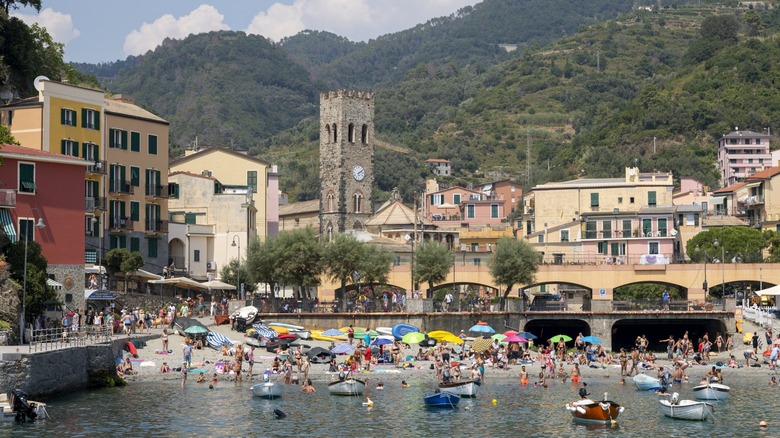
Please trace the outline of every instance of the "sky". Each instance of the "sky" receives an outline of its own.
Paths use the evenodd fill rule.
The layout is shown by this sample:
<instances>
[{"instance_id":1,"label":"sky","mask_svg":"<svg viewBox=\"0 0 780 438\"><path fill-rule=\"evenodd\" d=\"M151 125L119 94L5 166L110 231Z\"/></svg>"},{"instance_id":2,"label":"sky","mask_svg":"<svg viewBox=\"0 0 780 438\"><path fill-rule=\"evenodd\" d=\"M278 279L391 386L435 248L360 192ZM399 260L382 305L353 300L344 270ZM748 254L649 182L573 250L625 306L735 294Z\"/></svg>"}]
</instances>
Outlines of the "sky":
<instances>
[{"instance_id":1,"label":"sky","mask_svg":"<svg viewBox=\"0 0 780 438\"><path fill-rule=\"evenodd\" d=\"M155 48L166 38L182 39L191 34L220 30L243 31L252 34L258 34L275 41L306 29L328 31L348 38L353 41L367 41L378 36L410 28L435 17L450 15L465 6L477 4L478 0L217 0L123 0L43 0L40 13L31 8L22 8L11 11L11 15L18 17L29 24L36 22L46 28L55 41L64 44L65 61L94 63L115 61L133 55L139 55Z\"/></svg>"}]
</instances>

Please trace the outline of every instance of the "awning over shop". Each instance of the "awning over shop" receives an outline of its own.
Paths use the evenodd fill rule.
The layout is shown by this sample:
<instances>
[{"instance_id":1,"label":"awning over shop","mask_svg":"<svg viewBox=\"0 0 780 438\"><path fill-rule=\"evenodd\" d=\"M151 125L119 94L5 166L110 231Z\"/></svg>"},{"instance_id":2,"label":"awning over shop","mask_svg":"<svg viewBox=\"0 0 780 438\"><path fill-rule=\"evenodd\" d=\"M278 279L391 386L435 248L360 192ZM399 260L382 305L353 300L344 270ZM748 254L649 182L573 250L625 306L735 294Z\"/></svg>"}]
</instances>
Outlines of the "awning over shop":
<instances>
[{"instance_id":1,"label":"awning over shop","mask_svg":"<svg viewBox=\"0 0 780 438\"><path fill-rule=\"evenodd\" d=\"M102 275L106 273L106 271L105 267L93 265L93 266L86 265L85 268L85 274L98 274Z\"/></svg>"},{"instance_id":2,"label":"awning over shop","mask_svg":"<svg viewBox=\"0 0 780 438\"><path fill-rule=\"evenodd\" d=\"M63 285L60 283L52 279L48 278L47 279L47 285L53 289L56 290L61 290L63 289Z\"/></svg>"},{"instance_id":3,"label":"awning over shop","mask_svg":"<svg viewBox=\"0 0 780 438\"><path fill-rule=\"evenodd\" d=\"M6 209L0 209L0 225L11 242L12 243L16 243L17 239L16 229L15 228L10 214L10 210Z\"/></svg>"}]
</instances>

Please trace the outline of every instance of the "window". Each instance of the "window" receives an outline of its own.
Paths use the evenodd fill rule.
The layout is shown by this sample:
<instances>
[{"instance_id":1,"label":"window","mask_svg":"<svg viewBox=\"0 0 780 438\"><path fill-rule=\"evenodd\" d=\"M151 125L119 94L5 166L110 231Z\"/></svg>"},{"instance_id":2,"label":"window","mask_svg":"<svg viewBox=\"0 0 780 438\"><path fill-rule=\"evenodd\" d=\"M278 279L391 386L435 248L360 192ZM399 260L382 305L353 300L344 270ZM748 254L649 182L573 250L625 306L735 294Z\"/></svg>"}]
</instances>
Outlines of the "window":
<instances>
[{"instance_id":1,"label":"window","mask_svg":"<svg viewBox=\"0 0 780 438\"><path fill-rule=\"evenodd\" d=\"M100 130L100 116L99 112L93 109L82 108L82 122L81 127L96 130Z\"/></svg>"},{"instance_id":2,"label":"window","mask_svg":"<svg viewBox=\"0 0 780 438\"><path fill-rule=\"evenodd\" d=\"M34 233L35 229L35 218L19 218L19 236L20 240L31 241L35 241Z\"/></svg>"},{"instance_id":3,"label":"window","mask_svg":"<svg viewBox=\"0 0 780 438\"><path fill-rule=\"evenodd\" d=\"M158 139L157 135L149 134L148 137L148 154L153 155L157 155L158 153Z\"/></svg>"},{"instance_id":4,"label":"window","mask_svg":"<svg viewBox=\"0 0 780 438\"><path fill-rule=\"evenodd\" d=\"M541 233L537 236L538 243L544 243L544 235L545 234Z\"/></svg>"},{"instance_id":5,"label":"window","mask_svg":"<svg viewBox=\"0 0 780 438\"><path fill-rule=\"evenodd\" d=\"M75 141L69 139L61 140L61 154L70 156L79 157L79 143Z\"/></svg>"},{"instance_id":6,"label":"window","mask_svg":"<svg viewBox=\"0 0 780 438\"><path fill-rule=\"evenodd\" d=\"M593 207L598 207L599 205L599 194L597 193L591 193L590 196L590 206Z\"/></svg>"},{"instance_id":7,"label":"window","mask_svg":"<svg viewBox=\"0 0 780 438\"><path fill-rule=\"evenodd\" d=\"M130 150L133 152L140 152L140 150L141 136L139 132L130 132Z\"/></svg>"},{"instance_id":8,"label":"window","mask_svg":"<svg viewBox=\"0 0 780 438\"><path fill-rule=\"evenodd\" d=\"M153 258L157 258L158 256L158 245L159 239L155 238L149 238L148 240L147 238L148 248L148 257Z\"/></svg>"},{"instance_id":9,"label":"window","mask_svg":"<svg viewBox=\"0 0 780 438\"><path fill-rule=\"evenodd\" d=\"M632 224L630 219L624 219L622 222L622 237L626 238L631 237L631 230Z\"/></svg>"},{"instance_id":10,"label":"window","mask_svg":"<svg viewBox=\"0 0 780 438\"><path fill-rule=\"evenodd\" d=\"M608 254L609 244L609 243L605 241L600 241L602 242L598 242L598 254L600 254L604 255Z\"/></svg>"},{"instance_id":11,"label":"window","mask_svg":"<svg viewBox=\"0 0 780 438\"><path fill-rule=\"evenodd\" d=\"M168 192L169 198L174 199L178 199L179 197L179 184L177 183L170 183L168 187Z\"/></svg>"},{"instance_id":12,"label":"window","mask_svg":"<svg viewBox=\"0 0 780 438\"><path fill-rule=\"evenodd\" d=\"M467 218L475 218L475 205L473 204L468 204L467 207Z\"/></svg>"},{"instance_id":13,"label":"window","mask_svg":"<svg viewBox=\"0 0 780 438\"><path fill-rule=\"evenodd\" d=\"M606 220L608 221L602 221L602 237L605 238L611 238L612 236L612 229L611 225L612 225L611 221Z\"/></svg>"},{"instance_id":14,"label":"window","mask_svg":"<svg viewBox=\"0 0 780 438\"><path fill-rule=\"evenodd\" d=\"M99 160L99 146L95 144L91 143L84 143L82 146L82 158L86 159L86 160L95 162Z\"/></svg>"},{"instance_id":15,"label":"window","mask_svg":"<svg viewBox=\"0 0 780 438\"><path fill-rule=\"evenodd\" d=\"M99 197L99 182L92 180L85 180L85 198L91 199L94 205L95 199ZM93 205L92 207L94 208L97 206Z\"/></svg>"},{"instance_id":16,"label":"window","mask_svg":"<svg viewBox=\"0 0 780 438\"><path fill-rule=\"evenodd\" d=\"M652 231L652 220L650 219L642 219L642 232L644 237L651 237Z\"/></svg>"},{"instance_id":17,"label":"window","mask_svg":"<svg viewBox=\"0 0 780 438\"><path fill-rule=\"evenodd\" d=\"M634 204L635 202L635 198L633 197L629 197L629 202L630 204Z\"/></svg>"},{"instance_id":18,"label":"window","mask_svg":"<svg viewBox=\"0 0 780 438\"><path fill-rule=\"evenodd\" d=\"M348 142L353 143L355 142L355 128L353 123L350 123L348 126Z\"/></svg>"},{"instance_id":19,"label":"window","mask_svg":"<svg viewBox=\"0 0 780 438\"><path fill-rule=\"evenodd\" d=\"M667 219L665 218L659 218L657 223L658 225L658 237L667 237Z\"/></svg>"},{"instance_id":20,"label":"window","mask_svg":"<svg viewBox=\"0 0 780 438\"><path fill-rule=\"evenodd\" d=\"M729 159L729 163L732 164L734 164L738 161L735 159Z\"/></svg>"},{"instance_id":21,"label":"window","mask_svg":"<svg viewBox=\"0 0 780 438\"><path fill-rule=\"evenodd\" d=\"M367 138L368 132L368 127L365 123L361 128L361 140L362 144L367 144L368 142L368 136Z\"/></svg>"},{"instance_id":22,"label":"window","mask_svg":"<svg viewBox=\"0 0 780 438\"><path fill-rule=\"evenodd\" d=\"M612 257L613 256L621 256L625 255L626 244L620 243L611 243L610 248Z\"/></svg>"},{"instance_id":23,"label":"window","mask_svg":"<svg viewBox=\"0 0 780 438\"><path fill-rule=\"evenodd\" d=\"M461 201L461 194L454 194L453 197L453 204L455 205L459 205Z\"/></svg>"},{"instance_id":24,"label":"window","mask_svg":"<svg viewBox=\"0 0 780 438\"><path fill-rule=\"evenodd\" d=\"M751 164L753 163L753 159L751 158L752 159L748 159L748 163Z\"/></svg>"},{"instance_id":25,"label":"window","mask_svg":"<svg viewBox=\"0 0 780 438\"><path fill-rule=\"evenodd\" d=\"M497 204L491 204L491 218L498 218L499 216L499 205Z\"/></svg>"},{"instance_id":26,"label":"window","mask_svg":"<svg viewBox=\"0 0 780 438\"><path fill-rule=\"evenodd\" d=\"M431 205L440 205L444 203L444 195L442 194L433 194L435 195L430 195Z\"/></svg>"},{"instance_id":27,"label":"window","mask_svg":"<svg viewBox=\"0 0 780 438\"><path fill-rule=\"evenodd\" d=\"M697 213L695 214L694 215L694 226L699 226L699 214Z\"/></svg>"},{"instance_id":28,"label":"window","mask_svg":"<svg viewBox=\"0 0 780 438\"><path fill-rule=\"evenodd\" d=\"M356 192L353 196L353 204L354 202L353 209L354 213L360 213L362 208L362 194Z\"/></svg>"},{"instance_id":29,"label":"window","mask_svg":"<svg viewBox=\"0 0 780 438\"><path fill-rule=\"evenodd\" d=\"M131 186L136 187L140 187L140 169L139 167L131 166L130 169L130 182Z\"/></svg>"},{"instance_id":30,"label":"window","mask_svg":"<svg viewBox=\"0 0 780 438\"><path fill-rule=\"evenodd\" d=\"M479 246L478 243L472 243L471 246L471 252L477 252L479 250Z\"/></svg>"},{"instance_id":31,"label":"window","mask_svg":"<svg viewBox=\"0 0 780 438\"><path fill-rule=\"evenodd\" d=\"M334 212L334 194L330 191L327 196L327 211L330 212Z\"/></svg>"},{"instance_id":32,"label":"window","mask_svg":"<svg viewBox=\"0 0 780 438\"><path fill-rule=\"evenodd\" d=\"M197 215L194 213L185 213L185 224L197 224Z\"/></svg>"},{"instance_id":33,"label":"window","mask_svg":"<svg viewBox=\"0 0 780 438\"><path fill-rule=\"evenodd\" d=\"M294 218L294 227L297 228L300 226L300 218Z\"/></svg>"},{"instance_id":34,"label":"window","mask_svg":"<svg viewBox=\"0 0 780 438\"><path fill-rule=\"evenodd\" d=\"M561 230L560 233L560 241L563 242L568 242L569 240L569 230Z\"/></svg>"},{"instance_id":35,"label":"window","mask_svg":"<svg viewBox=\"0 0 780 438\"><path fill-rule=\"evenodd\" d=\"M115 129L109 129L109 147L112 148L123 149L127 149L127 131Z\"/></svg>"},{"instance_id":36,"label":"window","mask_svg":"<svg viewBox=\"0 0 780 438\"><path fill-rule=\"evenodd\" d=\"M122 235L122 236L113 235L109 237L111 238L109 243L110 249L121 248L127 248L127 243L126 245L127 240L126 236Z\"/></svg>"},{"instance_id":37,"label":"window","mask_svg":"<svg viewBox=\"0 0 780 438\"><path fill-rule=\"evenodd\" d=\"M66 109L62 108L61 111L61 124L68 126L76 126L76 112L70 109Z\"/></svg>"},{"instance_id":38,"label":"window","mask_svg":"<svg viewBox=\"0 0 780 438\"><path fill-rule=\"evenodd\" d=\"M196 262L200 262L200 250L194 250L193 253L193 261Z\"/></svg>"},{"instance_id":39,"label":"window","mask_svg":"<svg viewBox=\"0 0 780 438\"><path fill-rule=\"evenodd\" d=\"M401 262L401 258L400 256L396 256L393 263L394 266L400 266Z\"/></svg>"},{"instance_id":40,"label":"window","mask_svg":"<svg viewBox=\"0 0 780 438\"><path fill-rule=\"evenodd\" d=\"M35 164L31 163L19 163L18 172L19 177L18 192L21 193L35 193L36 189L35 178Z\"/></svg>"},{"instance_id":41,"label":"window","mask_svg":"<svg viewBox=\"0 0 780 438\"><path fill-rule=\"evenodd\" d=\"M623 198L622 197L618 197L617 199L617 203L620 204L624 203L623 202Z\"/></svg>"},{"instance_id":42,"label":"window","mask_svg":"<svg viewBox=\"0 0 780 438\"><path fill-rule=\"evenodd\" d=\"M648 245L648 254L656 255L659 254L659 242L649 242Z\"/></svg>"},{"instance_id":43,"label":"window","mask_svg":"<svg viewBox=\"0 0 780 438\"><path fill-rule=\"evenodd\" d=\"M140 219L140 203L137 201L130 201L130 219L133 221L139 221Z\"/></svg>"},{"instance_id":44,"label":"window","mask_svg":"<svg viewBox=\"0 0 780 438\"><path fill-rule=\"evenodd\" d=\"M761 144L761 140L760 138L756 138L755 141L755 143L756 145Z\"/></svg>"},{"instance_id":45,"label":"window","mask_svg":"<svg viewBox=\"0 0 780 438\"><path fill-rule=\"evenodd\" d=\"M137 237L130 237L130 245L129 250L132 252L140 252L140 239Z\"/></svg>"},{"instance_id":46,"label":"window","mask_svg":"<svg viewBox=\"0 0 780 438\"><path fill-rule=\"evenodd\" d=\"M745 138L745 140L744 144L749 145L751 144L751 140L749 138Z\"/></svg>"},{"instance_id":47,"label":"window","mask_svg":"<svg viewBox=\"0 0 780 438\"><path fill-rule=\"evenodd\" d=\"M161 173L159 170L151 169L146 169L145 173L146 181L146 196L153 196L157 197L161 196L162 187L160 184L161 177Z\"/></svg>"},{"instance_id":48,"label":"window","mask_svg":"<svg viewBox=\"0 0 780 438\"><path fill-rule=\"evenodd\" d=\"M160 215L161 209L160 205L154 204L146 204L146 217L145 230L152 231L160 231Z\"/></svg>"},{"instance_id":49,"label":"window","mask_svg":"<svg viewBox=\"0 0 780 438\"><path fill-rule=\"evenodd\" d=\"M595 239L597 236L597 223L594 221L588 221L590 222L586 222L586 227L585 238L588 239Z\"/></svg>"},{"instance_id":50,"label":"window","mask_svg":"<svg viewBox=\"0 0 780 438\"><path fill-rule=\"evenodd\" d=\"M257 188L258 182L257 175L257 171L247 171L247 186L252 189L252 193L257 193Z\"/></svg>"},{"instance_id":51,"label":"window","mask_svg":"<svg viewBox=\"0 0 780 438\"><path fill-rule=\"evenodd\" d=\"M474 258L473 261L473 265L476 266L480 266L481 264L481 259L479 258Z\"/></svg>"},{"instance_id":52,"label":"window","mask_svg":"<svg viewBox=\"0 0 780 438\"><path fill-rule=\"evenodd\" d=\"M111 200L109 207L109 225L111 228L118 229L126 227L126 217L125 202L116 200Z\"/></svg>"},{"instance_id":53,"label":"window","mask_svg":"<svg viewBox=\"0 0 780 438\"><path fill-rule=\"evenodd\" d=\"M648 194L648 206L656 206L656 191L649 191Z\"/></svg>"}]
</instances>

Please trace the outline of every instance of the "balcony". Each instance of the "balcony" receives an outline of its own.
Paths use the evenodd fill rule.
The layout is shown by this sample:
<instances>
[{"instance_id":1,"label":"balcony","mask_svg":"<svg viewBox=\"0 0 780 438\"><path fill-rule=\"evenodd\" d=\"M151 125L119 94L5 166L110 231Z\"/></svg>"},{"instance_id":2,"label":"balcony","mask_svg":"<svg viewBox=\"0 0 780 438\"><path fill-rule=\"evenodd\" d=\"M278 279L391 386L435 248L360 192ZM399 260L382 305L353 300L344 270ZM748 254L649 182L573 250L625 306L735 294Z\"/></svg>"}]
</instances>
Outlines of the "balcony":
<instances>
[{"instance_id":1,"label":"balcony","mask_svg":"<svg viewBox=\"0 0 780 438\"><path fill-rule=\"evenodd\" d=\"M749 207L757 205L764 204L764 194L760 195L756 195L739 198L738 201L739 203Z\"/></svg>"},{"instance_id":2,"label":"balcony","mask_svg":"<svg viewBox=\"0 0 780 438\"><path fill-rule=\"evenodd\" d=\"M131 219L126 217L120 218L111 217L109 220L109 226L111 230L116 231L132 231L134 228L134 223Z\"/></svg>"},{"instance_id":3,"label":"balcony","mask_svg":"<svg viewBox=\"0 0 780 438\"><path fill-rule=\"evenodd\" d=\"M113 194L124 195L130 195L134 193L134 189L130 182L126 180L122 180L112 179L109 183L109 192Z\"/></svg>"},{"instance_id":4,"label":"balcony","mask_svg":"<svg viewBox=\"0 0 780 438\"><path fill-rule=\"evenodd\" d=\"M147 220L145 224L145 231L148 233L168 233L168 220L163 220L151 221Z\"/></svg>"},{"instance_id":5,"label":"balcony","mask_svg":"<svg viewBox=\"0 0 780 438\"><path fill-rule=\"evenodd\" d=\"M90 174L99 174L103 175L107 174L107 162L104 160L96 160L90 165L86 167L86 172Z\"/></svg>"},{"instance_id":6,"label":"balcony","mask_svg":"<svg viewBox=\"0 0 780 438\"><path fill-rule=\"evenodd\" d=\"M655 231L638 229L628 230L602 231L592 230L586 230L583 235L583 240L610 239L641 238L661 238L672 237L666 228L663 228Z\"/></svg>"},{"instance_id":7,"label":"balcony","mask_svg":"<svg viewBox=\"0 0 780 438\"><path fill-rule=\"evenodd\" d=\"M0 189L0 207L7 207L14 208L16 205L16 191L9 189Z\"/></svg>"},{"instance_id":8,"label":"balcony","mask_svg":"<svg viewBox=\"0 0 780 438\"><path fill-rule=\"evenodd\" d=\"M90 197L86 197L85 200L85 211L88 213L93 213L97 211L106 211L107 202L105 197L96 197L98 198Z\"/></svg>"},{"instance_id":9,"label":"balcony","mask_svg":"<svg viewBox=\"0 0 780 438\"><path fill-rule=\"evenodd\" d=\"M168 185L147 184L145 187L145 196L152 198L163 198L167 199L169 197L168 190Z\"/></svg>"}]
</instances>

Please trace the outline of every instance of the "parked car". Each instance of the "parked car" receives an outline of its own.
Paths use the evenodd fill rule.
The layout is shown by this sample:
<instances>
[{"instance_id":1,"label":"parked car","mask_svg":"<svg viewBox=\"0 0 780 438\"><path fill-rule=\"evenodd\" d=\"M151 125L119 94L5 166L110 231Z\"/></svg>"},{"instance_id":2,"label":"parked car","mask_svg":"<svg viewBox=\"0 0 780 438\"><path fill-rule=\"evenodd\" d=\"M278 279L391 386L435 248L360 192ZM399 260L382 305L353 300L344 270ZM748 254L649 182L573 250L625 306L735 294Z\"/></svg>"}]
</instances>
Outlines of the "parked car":
<instances>
[{"instance_id":1,"label":"parked car","mask_svg":"<svg viewBox=\"0 0 780 438\"><path fill-rule=\"evenodd\" d=\"M567 306L565 301L557 294L545 294L541 295L534 295L530 308L531 311L565 311Z\"/></svg>"}]
</instances>

